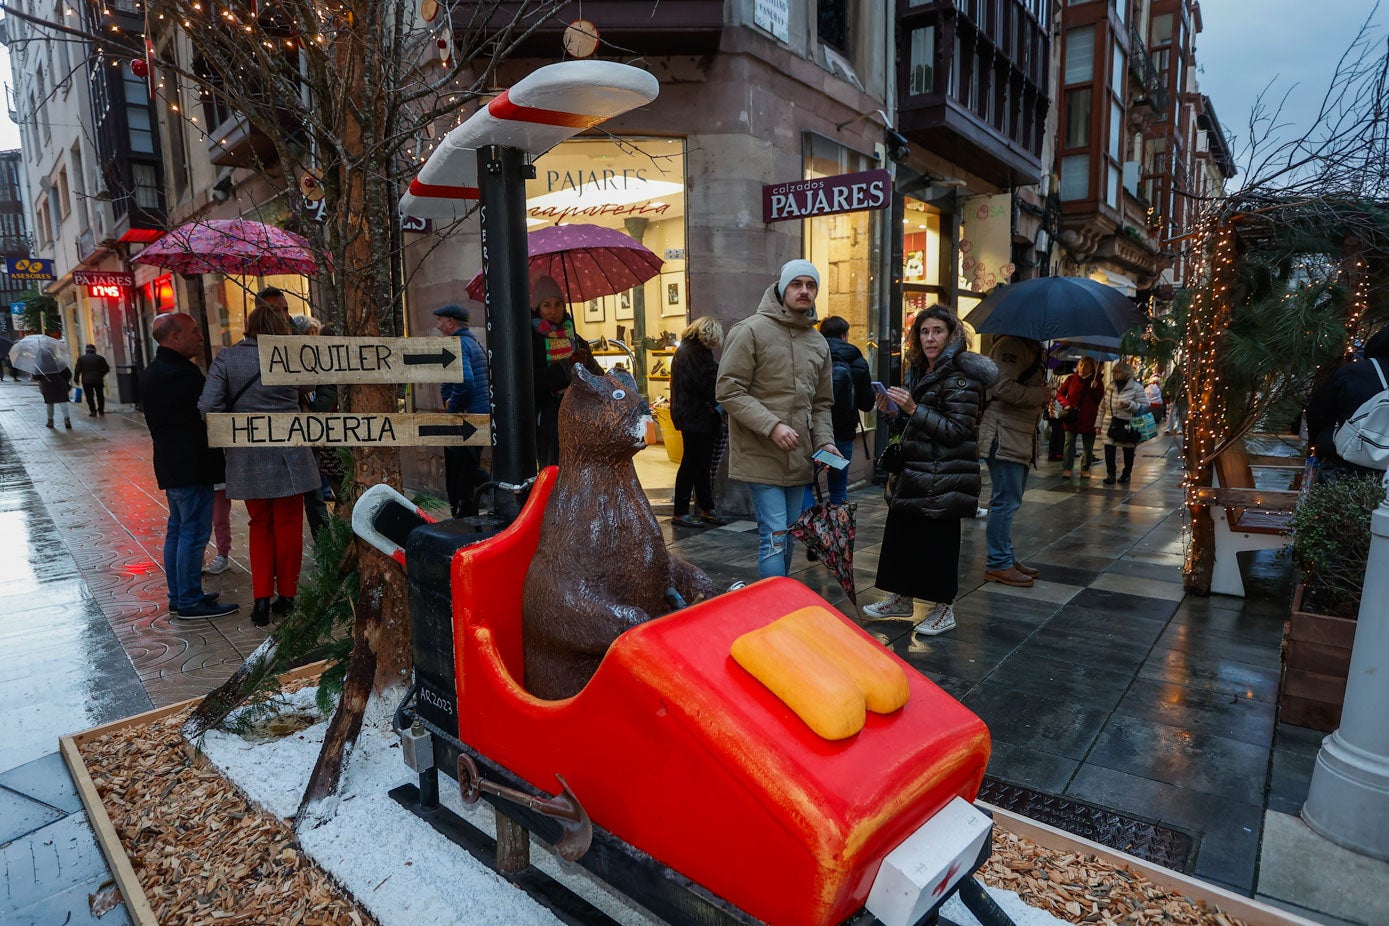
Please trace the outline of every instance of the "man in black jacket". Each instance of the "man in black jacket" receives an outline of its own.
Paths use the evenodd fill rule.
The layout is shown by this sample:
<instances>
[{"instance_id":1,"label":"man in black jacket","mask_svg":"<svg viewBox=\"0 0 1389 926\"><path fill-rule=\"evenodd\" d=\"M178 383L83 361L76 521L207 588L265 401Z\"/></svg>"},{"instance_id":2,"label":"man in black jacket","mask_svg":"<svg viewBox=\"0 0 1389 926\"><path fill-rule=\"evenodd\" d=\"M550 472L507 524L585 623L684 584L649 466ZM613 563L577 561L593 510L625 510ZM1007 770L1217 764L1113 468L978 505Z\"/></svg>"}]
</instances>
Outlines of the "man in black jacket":
<instances>
[{"instance_id":1,"label":"man in black jacket","mask_svg":"<svg viewBox=\"0 0 1389 926\"><path fill-rule=\"evenodd\" d=\"M1336 369L1312 394L1306 406L1306 421L1309 439L1314 448L1320 478L1327 479L1343 475L1377 474L1377 472L1345 461L1337 454L1334 442L1334 429L1355 414L1363 403L1383 390L1383 385L1371 361L1376 359L1385 374L1389 378L1389 325L1385 325L1367 340L1361 358L1353 358Z\"/></svg>"},{"instance_id":2,"label":"man in black jacket","mask_svg":"<svg viewBox=\"0 0 1389 926\"><path fill-rule=\"evenodd\" d=\"M189 314L174 312L158 316L151 331L158 345L153 361L142 374L140 387L145 418L153 440L154 467L158 486L165 491L169 510L163 560L172 615L183 618L213 618L237 612L237 604L217 602L217 594L204 594L201 585L202 559L212 528L213 484L223 481L224 460L221 451L208 446L206 427L197 407L206 377L190 358L202 355L205 340L199 327Z\"/></svg>"}]
</instances>

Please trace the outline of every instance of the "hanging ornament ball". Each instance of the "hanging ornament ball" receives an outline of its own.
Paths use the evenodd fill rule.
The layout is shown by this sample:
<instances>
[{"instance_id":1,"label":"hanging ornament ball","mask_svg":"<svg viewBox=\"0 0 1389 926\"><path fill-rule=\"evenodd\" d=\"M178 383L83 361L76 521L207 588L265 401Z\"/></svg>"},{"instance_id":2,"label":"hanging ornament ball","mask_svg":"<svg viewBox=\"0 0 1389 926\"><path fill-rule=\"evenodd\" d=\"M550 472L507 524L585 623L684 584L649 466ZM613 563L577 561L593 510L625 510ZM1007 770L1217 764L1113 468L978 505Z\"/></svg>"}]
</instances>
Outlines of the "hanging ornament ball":
<instances>
[{"instance_id":1,"label":"hanging ornament ball","mask_svg":"<svg viewBox=\"0 0 1389 926\"><path fill-rule=\"evenodd\" d=\"M421 18L426 22L432 22L437 16L440 8L436 0L421 0L420 5L420 10Z\"/></svg>"},{"instance_id":2,"label":"hanging ornament ball","mask_svg":"<svg viewBox=\"0 0 1389 926\"><path fill-rule=\"evenodd\" d=\"M576 58L586 58L592 55L597 49L599 42L599 31L594 24L586 20L581 19L573 22L567 26L563 34L562 44L566 52Z\"/></svg>"},{"instance_id":3,"label":"hanging ornament ball","mask_svg":"<svg viewBox=\"0 0 1389 926\"><path fill-rule=\"evenodd\" d=\"M143 58L135 58L130 61L130 70L136 76L142 78L147 78L149 74L149 66L147 61Z\"/></svg>"},{"instance_id":4,"label":"hanging ornament ball","mask_svg":"<svg viewBox=\"0 0 1389 926\"><path fill-rule=\"evenodd\" d=\"M314 202L322 199L325 194L320 178L316 172L311 171L305 173L301 178L299 186L301 194L309 201Z\"/></svg>"}]
</instances>

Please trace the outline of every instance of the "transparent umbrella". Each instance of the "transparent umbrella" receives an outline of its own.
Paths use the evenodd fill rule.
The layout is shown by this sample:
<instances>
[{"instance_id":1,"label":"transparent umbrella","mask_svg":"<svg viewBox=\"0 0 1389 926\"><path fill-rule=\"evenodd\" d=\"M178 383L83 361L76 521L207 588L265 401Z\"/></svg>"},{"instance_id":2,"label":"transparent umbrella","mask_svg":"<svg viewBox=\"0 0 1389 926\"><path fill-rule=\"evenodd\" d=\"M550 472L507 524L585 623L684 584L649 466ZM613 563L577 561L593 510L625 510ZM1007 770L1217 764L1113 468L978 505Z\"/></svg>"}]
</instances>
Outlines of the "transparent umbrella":
<instances>
[{"instance_id":1,"label":"transparent umbrella","mask_svg":"<svg viewBox=\"0 0 1389 926\"><path fill-rule=\"evenodd\" d=\"M10 363L17 369L33 374L41 372L55 372L71 365L71 358L65 342L42 334L28 335L14 343L10 350Z\"/></svg>"}]
</instances>

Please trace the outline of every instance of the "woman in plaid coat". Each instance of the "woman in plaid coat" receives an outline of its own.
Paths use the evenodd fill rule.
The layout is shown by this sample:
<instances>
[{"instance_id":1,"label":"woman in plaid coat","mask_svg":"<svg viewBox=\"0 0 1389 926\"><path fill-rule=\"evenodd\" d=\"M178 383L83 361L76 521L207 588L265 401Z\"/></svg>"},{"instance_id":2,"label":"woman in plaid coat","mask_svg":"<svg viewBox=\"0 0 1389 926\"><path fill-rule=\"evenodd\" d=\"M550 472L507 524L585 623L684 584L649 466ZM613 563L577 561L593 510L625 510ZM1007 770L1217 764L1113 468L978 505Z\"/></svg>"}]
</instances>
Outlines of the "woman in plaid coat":
<instances>
[{"instance_id":1,"label":"woman in plaid coat","mask_svg":"<svg viewBox=\"0 0 1389 926\"><path fill-rule=\"evenodd\" d=\"M226 449L226 491L229 498L245 500L250 522L249 548L254 596L253 621L257 626L269 625L271 612L283 615L293 608L301 567L303 544L303 493L320 488L321 478L311 447L258 447ZM205 415L215 412L299 412L301 394L296 386L267 386L261 382L257 336L292 334L287 313L257 298L258 306L248 317L243 341L218 353L211 363L198 409Z\"/></svg>"}]
</instances>

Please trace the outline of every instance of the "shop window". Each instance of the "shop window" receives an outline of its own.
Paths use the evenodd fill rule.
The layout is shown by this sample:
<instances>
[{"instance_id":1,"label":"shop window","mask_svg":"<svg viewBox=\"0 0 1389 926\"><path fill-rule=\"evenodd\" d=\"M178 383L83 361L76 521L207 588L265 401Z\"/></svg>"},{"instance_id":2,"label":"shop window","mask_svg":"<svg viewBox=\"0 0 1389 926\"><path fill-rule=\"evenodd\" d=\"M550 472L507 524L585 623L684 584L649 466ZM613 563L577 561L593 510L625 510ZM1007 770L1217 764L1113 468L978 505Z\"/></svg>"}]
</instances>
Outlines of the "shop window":
<instances>
[{"instance_id":1,"label":"shop window","mask_svg":"<svg viewBox=\"0 0 1389 926\"><path fill-rule=\"evenodd\" d=\"M911 37L909 65L909 94L913 95L935 93L935 37L936 31L934 25L913 30Z\"/></svg>"},{"instance_id":2,"label":"shop window","mask_svg":"<svg viewBox=\"0 0 1389 926\"><path fill-rule=\"evenodd\" d=\"M849 340L870 356L869 341L876 342L878 334L878 302L877 283L881 249L881 224L886 212L877 210L845 213L808 219L803 224L805 257L815 264L820 274L820 287L816 306L818 317L839 316L850 322ZM868 170L878 166L871 158L818 135L806 134L804 142L804 179L810 179Z\"/></svg>"},{"instance_id":3,"label":"shop window","mask_svg":"<svg viewBox=\"0 0 1389 926\"><path fill-rule=\"evenodd\" d=\"M1065 113L1066 123L1065 148L1080 148L1087 147L1089 142L1091 119L1091 107L1092 89L1086 88L1065 91Z\"/></svg>"},{"instance_id":4,"label":"shop window","mask_svg":"<svg viewBox=\"0 0 1389 926\"><path fill-rule=\"evenodd\" d=\"M1090 162L1089 155L1073 155L1061 158L1061 178L1059 196L1064 201L1083 200L1089 198L1089 184Z\"/></svg>"},{"instance_id":5,"label":"shop window","mask_svg":"<svg viewBox=\"0 0 1389 926\"><path fill-rule=\"evenodd\" d=\"M526 182L527 223L532 230L550 225L593 224L621 231L663 259L662 272L635 289L570 305L577 332L590 341L620 341L637 354L635 358L616 346L596 351L598 362L609 370L622 364L630 373L635 359L645 373L647 396L654 399L667 395L674 340L695 317L720 313L689 290L686 262L685 142L677 138L626 137L573 139L556 146L536 162L536 177Z\"/></svg>"},{"instance_id":6,"label":"shop window","mask_svg":"<svg viewBox=\"0 0 1389 926\"><path fill-rule=\"evenodd\" d=\"M843 53L848 53L850 38L850 0L817 0L817 34L820 41Z\"/></svg>"},{"instance_id":7,"label":"shop window","mask_svg":"<svg viewBox=\"0 0 1389 926\"><path fill-rule=\"evenodd\" d=\"M1064 84L1087 83L1092 80L1093 74L1095 31L1093 26L1084 27L1070 30L1066 33L1064 76Z\"/></svg>"},{"instance_id":8,"label":"shop window","mask_svg":"<svg viewBox=\"0 0 1389 926\"><path fill-rule=\"evenodd\" d=\"M1150 28L1151 46L1161 46L1171 44L1173 31L1173 15L1169 13L1153 15Z\"/></svg>"}]
</instances>

